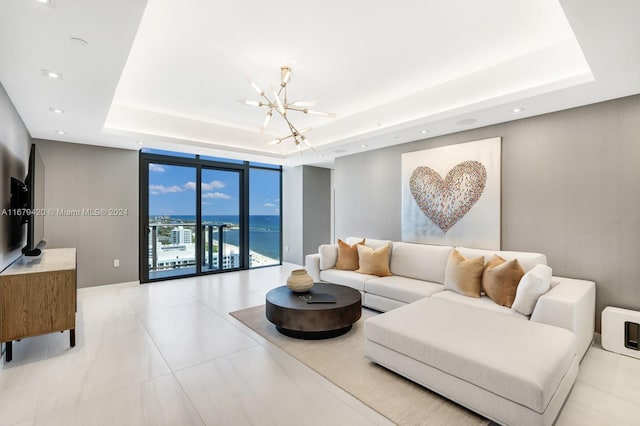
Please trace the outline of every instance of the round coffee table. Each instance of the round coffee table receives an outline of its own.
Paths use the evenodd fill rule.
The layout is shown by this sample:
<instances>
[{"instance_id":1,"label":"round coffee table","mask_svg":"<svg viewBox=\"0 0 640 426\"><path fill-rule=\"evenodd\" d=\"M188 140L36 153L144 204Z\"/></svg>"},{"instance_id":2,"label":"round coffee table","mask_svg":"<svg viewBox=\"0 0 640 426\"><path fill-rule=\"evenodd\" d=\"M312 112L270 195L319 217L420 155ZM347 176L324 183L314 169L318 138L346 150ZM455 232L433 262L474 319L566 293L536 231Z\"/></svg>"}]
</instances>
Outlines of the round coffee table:
<instances>
[{"instance_id":1,"label":"round coffee table","mask_svg":"<svg viewBox=\"0 0 640 426\"><path fill-rule=\"evenodd\" d=\"M349 331L354 323L361 317L361 292L346 286L323 283L315 283L311 290L305 293L295 293L285 286L274 288L266 294L266 318L274 324L279 332L291 337L305 339L323 339L339 336ZM300 298L301 295L306 296L315 294L330 294L336 297L336 303L308 303Z\"/></svg>"}]
</instances>

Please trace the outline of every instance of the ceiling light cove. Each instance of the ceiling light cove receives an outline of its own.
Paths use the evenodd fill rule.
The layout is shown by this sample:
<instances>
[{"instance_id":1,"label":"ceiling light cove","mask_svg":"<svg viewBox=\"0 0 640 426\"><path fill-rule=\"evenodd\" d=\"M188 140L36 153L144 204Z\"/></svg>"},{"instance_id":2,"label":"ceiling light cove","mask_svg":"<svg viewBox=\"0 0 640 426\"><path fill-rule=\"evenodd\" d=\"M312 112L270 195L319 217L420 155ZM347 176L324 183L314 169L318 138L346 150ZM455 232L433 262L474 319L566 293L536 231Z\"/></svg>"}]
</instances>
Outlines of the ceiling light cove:
<instances>
[{"instance_id":1,"label":"ceiling light cove","mask_svg":"<svg viewBox=\"0 0 640 426\"><path fill-rule=\"evenodd\" d=\"M498 0L487 2L464 1L465 16L474 16L468 20L460 18L460 2L402 0L378 3L364 19L360 7L346 7L338 14L320 2L255 1L239 0L232 6L218 2L194 1L183 2L147 1L142 19L136 23L128 50L123 48L124 67L117 70L117 88L102 100L109 110L107 117L95 117L102 125L99 138L158 141L188 146L192 151L203 145L215 152L231 150L233 155L260 155L266 161L305 163L318 155L300 156L296 151L309 148L326 149L327 154L345 146L352 153L364 141L377 148L461 130L455 122L467 117L479 117L476 126L517 119L510 110L525 103L529 111L539 113L544 109L532 102L538 98L548 109L566 108L576 98L559 97L560 90L593 90L597 85L582 50L582 41L573 30L559 0L537 2ZM103 34L85 33L78 30L66 37L89 38L91 50L100 49L112 26L106 26ZM300 23L300 16L314 16L314 21L326 23L330 31L310 31ZM264 22L288 22L287 26L266 29ZM176 23L176 31L166 31L167 21ZM138 0L130 2L99 2L120 5L138 4ZM81 135L73 128L74 139L91 139L86 135ZM65 77L78 86L76 74ZM315 108L338 113L339 117L327 112L318 112ZM62 71L77 69L63 64ZM252 78L247 84L243 76Z\"/></svg>"}]
</instances>

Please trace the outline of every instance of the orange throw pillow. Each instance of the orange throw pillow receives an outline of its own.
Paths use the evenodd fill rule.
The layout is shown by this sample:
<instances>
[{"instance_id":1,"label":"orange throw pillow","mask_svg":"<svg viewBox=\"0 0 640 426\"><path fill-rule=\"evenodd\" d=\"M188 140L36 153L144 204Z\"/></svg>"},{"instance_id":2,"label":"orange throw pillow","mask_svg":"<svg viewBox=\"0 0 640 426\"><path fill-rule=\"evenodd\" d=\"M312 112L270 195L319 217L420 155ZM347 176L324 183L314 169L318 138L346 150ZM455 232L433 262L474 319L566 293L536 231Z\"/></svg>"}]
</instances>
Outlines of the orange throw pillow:
<instances>
[{"instance_id":1,"label":"orange throw pillow","mask_svg":"<svg viewBox=\"0 0 640 426\"><path fill-rule=\"evenodd\" d=\"M389 268L389 261L391 249L390 243L385 245L375 250L364 245L358 245L357 248L359 256L360 268L355 272L359 273L383 277L392 275Z\"/></svg>"},{"instance_id":2,"label":"orange throw pillow","mask_svg":"<svg viewBox=\"0 0 640 426\"><path fill-rule=\"evenodd\" d=\"M471 297L480 298L480 293L484 263L484 257L480 256L473 259L467 259L454 248L449 257L446 266L444 288Z\"/></svg>"},{"instance_id":3,"label":"orange throw pillow","mask_svg":"<svg viewBox=\"0 0 640 426\"><path fill-rule=\"evenodd\" d=\"M336 264L336 269L343 270L349 270L356 271L359 267L359 259L357 247L358 245L362 245L365 243L365 239L351 246L339 239L338 242L338 256Z\"/></svg>"}]
</instances>

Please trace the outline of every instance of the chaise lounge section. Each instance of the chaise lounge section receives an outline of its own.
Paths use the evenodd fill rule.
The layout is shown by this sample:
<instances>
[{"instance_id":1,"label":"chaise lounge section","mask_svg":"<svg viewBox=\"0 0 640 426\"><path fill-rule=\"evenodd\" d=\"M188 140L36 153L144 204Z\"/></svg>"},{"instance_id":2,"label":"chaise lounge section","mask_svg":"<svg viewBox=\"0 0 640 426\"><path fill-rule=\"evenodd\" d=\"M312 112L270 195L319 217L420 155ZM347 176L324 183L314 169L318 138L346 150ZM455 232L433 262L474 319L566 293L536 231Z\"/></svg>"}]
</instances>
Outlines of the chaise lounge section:
<instances>
[{"instance_id":1,"label":"chaise lounge section","mask_svg":"<svg viewBox=\"0 0 640 426\"><path fill-rule=\"evenodd\" d=\"M315 280L345 285L358 289L363 294L363 305L384 313L365 322L365 354L369 359L430 389L500 424L511 425L552 425L575 382L580 361L591 344L594 330L595 304L595 282L552 276L549 290L538 297L529 316L498 304L483 294L480 298L470 297L446 289L444 285L448 259L454 248L449 247L365 239L365 245L375 249L391 243L390 270L393 275L382 277L335 269L338 251L335 245L320 246L318 254L306 256L306 267ZM536 253L485 250L457 247L457 251L466 257L484 256L485 260L496 254L507 260L517 259L526 273L539 264L546 264L546 256ZM355 244L362 238L348 238L346 243Z\"/></svg>"}]
</instances>

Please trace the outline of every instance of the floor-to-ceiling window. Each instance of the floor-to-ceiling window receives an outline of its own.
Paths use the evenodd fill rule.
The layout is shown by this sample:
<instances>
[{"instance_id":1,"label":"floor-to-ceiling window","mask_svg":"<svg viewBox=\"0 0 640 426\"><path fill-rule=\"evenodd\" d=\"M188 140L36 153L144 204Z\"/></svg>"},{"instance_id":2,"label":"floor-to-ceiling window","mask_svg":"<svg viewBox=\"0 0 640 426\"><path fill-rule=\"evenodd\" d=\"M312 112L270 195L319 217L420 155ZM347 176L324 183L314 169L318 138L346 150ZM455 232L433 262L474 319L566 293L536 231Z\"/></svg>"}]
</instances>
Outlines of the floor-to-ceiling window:
<instances>
[{"instance_id":1,"label":"floor-to-ceiling window","mask_svg":"<svg viewBox=\"0 0 640 426\"><path fill-rule=\"evenodd\" d=\"M281 263L281 167L262 164L250 163L249 214L249 231L250 267L273 265Z\"/></svg>"},{"instance_id":2,"label":"floor-to-ceiling window","mask_svg":"<svg viewBox=\"0 0 640 426\"><path fill-rule=\"evenodd\" d=\"M144 282L224 271L281 264L281 166L151 150L143 150L140 155L140 260L140 281Z\"/></svg>"}]
</instances>

